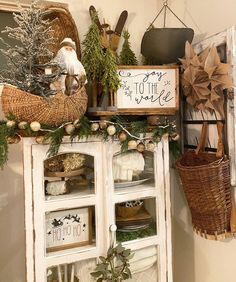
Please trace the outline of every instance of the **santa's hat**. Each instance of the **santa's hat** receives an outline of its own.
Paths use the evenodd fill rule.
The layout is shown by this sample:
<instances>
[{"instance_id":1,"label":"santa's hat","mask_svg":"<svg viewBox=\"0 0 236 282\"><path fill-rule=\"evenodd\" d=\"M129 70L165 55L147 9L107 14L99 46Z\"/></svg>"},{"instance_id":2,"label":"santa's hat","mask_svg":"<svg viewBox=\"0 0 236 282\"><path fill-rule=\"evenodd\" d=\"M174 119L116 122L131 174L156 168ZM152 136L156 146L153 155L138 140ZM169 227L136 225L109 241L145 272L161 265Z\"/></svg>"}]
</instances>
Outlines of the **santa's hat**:
<instances>
[{"instance_id":1,"label":"santa's hat","mask_svg":"<svg viewBox=\"0 0 236 282\"><path fill-rule=\"evenodd\" d=\"M76 49L76 45L74 41L70 38L64 38L62 42L60 44L60 48L64 47L65 46L69 46L73 48L75 51Z\"/></svg>"}]
</instances>

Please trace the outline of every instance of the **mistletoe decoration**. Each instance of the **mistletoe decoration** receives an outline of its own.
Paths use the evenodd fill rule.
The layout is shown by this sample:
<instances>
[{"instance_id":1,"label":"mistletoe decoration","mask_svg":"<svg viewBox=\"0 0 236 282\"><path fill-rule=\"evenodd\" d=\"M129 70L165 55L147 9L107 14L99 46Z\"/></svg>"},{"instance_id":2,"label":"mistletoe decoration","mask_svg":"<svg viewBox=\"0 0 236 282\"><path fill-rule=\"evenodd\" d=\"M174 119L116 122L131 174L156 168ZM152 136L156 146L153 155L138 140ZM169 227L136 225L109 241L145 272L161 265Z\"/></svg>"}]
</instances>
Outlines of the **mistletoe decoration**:
<instances>
[{"instance_id":1,"label":"mistletoe decoration","mask_svg":"<svg viewBox=\"0 0 236 282\"><path fill-rule=\"evenodd\" d=\"M224 102L223 90L232 87L232 81L229 76L230 66L231 65L227 64L221 63L216 47L214 46L206 48L203 52L197 55L189 42L186 42L185 51L185 59L180 59L183 67L184 71L182 78L182 83L184 91L184 94L187 98L187 102L191 105L198 110L203 110L207 109L211 112L216 111L224 118L223 102Z\"/></svg>"},{"instance_id":2,"label":"mistletoe decoration","mask_svg":"<svg viewBox=\"0 0 236 282\"><path fill-rule=\"evenodd\" d=\"M66 135L70 138L71 142L78 140L95 136L105 141L110 140L118 140L121 145L121 151L132 149L136 149L142 153L145 149L152 151L155 147L155 143L159 142L163 136L168 136L170 147L175 157L178 153L178 142L179 136L176 132L176 127L175 123L170 121L166 118L160 122L157 126L149 126L146 120L136 121L131 122L119 116L115 116L107 120L90 120L84 116L77 120L63 124L58 127L45 125L41 124L36 121L29 123L22 121L19 122L12 114L7 120L0 121L0 167L3 168L7 161L8 157L8 145L18 143L22 137L33 137L38 144L48 144L49 148L47 153L49 157L57 155L59 149L65 135Z\"/></svg>"}]
</instances>

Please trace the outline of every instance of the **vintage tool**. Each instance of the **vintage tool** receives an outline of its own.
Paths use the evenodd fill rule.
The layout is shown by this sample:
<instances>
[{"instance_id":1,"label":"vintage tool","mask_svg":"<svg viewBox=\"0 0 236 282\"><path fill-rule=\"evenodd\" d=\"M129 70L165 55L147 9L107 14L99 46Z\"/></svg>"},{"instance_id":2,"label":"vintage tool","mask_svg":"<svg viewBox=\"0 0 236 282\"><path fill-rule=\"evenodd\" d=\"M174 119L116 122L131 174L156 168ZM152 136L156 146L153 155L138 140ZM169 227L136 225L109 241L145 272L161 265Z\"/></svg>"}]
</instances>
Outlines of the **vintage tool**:
<instances>
[{"instance_id":1,"label":"vintage tool","mask_svg":"<svg viewBox=\"0 0 236 282\"><path fill-rule=\"evenodd\" d=\"M89 8L90 17L92 18L95 13L96 15L96 23L99 29L101 36L101 42L103 47L106 48L109 46L114 52L117 50L119 42L122 32L123 29L128 16L128 12L125 10L121 13L117 23L114 31L111 29L109 24L105 23L101 24L98 17L98 14L94 6L91 5ZM108 30L106 29L109 28Z\"/></svg>"},{"instance_id":2,"label":"vintage tool","mask_svg":"<svg viewBox=\"0 0 236 282\"><path fill-rule=\"evenodd\" d=\"M116 51L118 47L119 42L122 32L123 29L128 16L128 13L125 9L121 14L118 21L115 29L113 34L111 35L111 39L110 46L113 51Z\"/></svg>"}]
</instances>

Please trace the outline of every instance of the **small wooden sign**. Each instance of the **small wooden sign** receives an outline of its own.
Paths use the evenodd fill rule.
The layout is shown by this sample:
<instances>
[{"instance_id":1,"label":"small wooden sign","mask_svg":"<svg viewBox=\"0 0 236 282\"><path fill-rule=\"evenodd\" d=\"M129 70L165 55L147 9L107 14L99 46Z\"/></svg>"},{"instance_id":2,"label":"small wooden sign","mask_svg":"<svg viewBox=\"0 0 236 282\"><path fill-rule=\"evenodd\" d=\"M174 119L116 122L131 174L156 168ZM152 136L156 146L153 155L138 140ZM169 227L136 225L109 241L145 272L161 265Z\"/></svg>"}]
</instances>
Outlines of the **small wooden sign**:
<instances>
[{"instance_id":1,"label":"small wooden sign","mask_svg":"<svg viewBox=\"0 0 236 282\"><path fill-rule=\"evenodd\" d=\"M121 82L121 86L117 92L117 109L119 113L126 112L141 114L140 113L146 114L150 113L155 114L175 114L179 107L179 71L178 66L119 66L118 72Z\"/></svg>"},{"instance_id":2,"label":"small wooden sign","mask_svg":"<svg viewBox=\"0 0 236 282\"><path fill-rule=\"evenodd\" d=\"M56 251L69 248L91 244L92 235L91 226L91 207L84 207L86 208L71 209L51 212L46 215L45 221L46 225L46 252Z\"/></svg>"}]
</instances>

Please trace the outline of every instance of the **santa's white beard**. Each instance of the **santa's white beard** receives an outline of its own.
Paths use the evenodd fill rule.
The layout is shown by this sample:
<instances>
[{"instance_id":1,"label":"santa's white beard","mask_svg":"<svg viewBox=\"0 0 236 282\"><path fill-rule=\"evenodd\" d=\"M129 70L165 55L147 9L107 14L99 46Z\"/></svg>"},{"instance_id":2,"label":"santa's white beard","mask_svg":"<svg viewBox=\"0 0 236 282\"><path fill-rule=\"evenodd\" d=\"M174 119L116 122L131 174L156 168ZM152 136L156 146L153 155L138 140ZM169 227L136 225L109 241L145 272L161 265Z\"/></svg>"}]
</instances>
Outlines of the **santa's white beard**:
<instances>
[{"instance_id":1,"label":"santa's white beard","mask_svg":"<svg viewBox=\"0 0 236 282\"><path fill-rule=\"evenodd\" d=\"M81 74L85 75L85 70L83 66L79 60L78 59L75 50L66 50L65 47L62 47L58 52L54 60L59 63L59 64L68 74L75 75L81 75Z\"/></svg>"},{"instance_id":2,"label":"santa's white beard","mask_svg":"<svg viewBox=\"0 0 236 282\"><path fill-rule=\"evenodd\" d=\"M79 80L81 76L86 76L85 70L83 66L79 60L78 59L75 50L68 50L67 51L65 47L62 47L58 52L56 56L53 61L57 62L60 66L62 68L62 72L63 72L70 75L76 75L76 76ZM62 74L59 80L61 86L61 90L65 93L65 81L66 75ZM73 85L74 85L78 84L77 83L74 79ZM87 82L86 80L85 83Z\"/></svg>"}]
</instances>

